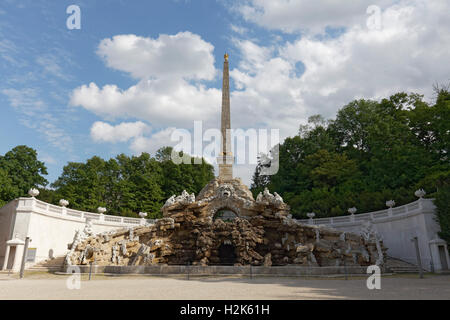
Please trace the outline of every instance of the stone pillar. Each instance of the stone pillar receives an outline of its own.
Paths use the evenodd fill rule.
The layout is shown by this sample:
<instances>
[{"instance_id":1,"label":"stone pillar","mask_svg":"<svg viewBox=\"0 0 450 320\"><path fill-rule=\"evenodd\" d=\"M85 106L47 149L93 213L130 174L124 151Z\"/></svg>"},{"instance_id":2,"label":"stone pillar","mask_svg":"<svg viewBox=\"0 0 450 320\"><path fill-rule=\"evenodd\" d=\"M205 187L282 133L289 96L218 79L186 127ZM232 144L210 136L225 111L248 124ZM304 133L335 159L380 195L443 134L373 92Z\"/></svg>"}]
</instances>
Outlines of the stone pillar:
<instances>
[{"instance_id":1,"label":"stone pillar","mask_svg":"<svg viewBox=\"0 0 450 320\"><path fill-rule=\"evenodd\" d=\"M221 145L221 153L218 158L219 170L219 178L225 180L229 180L233 178L232 170L233 160L233 156L231 150L231 135L230 128L231 130L230 111L230 100L229 77L229 73L228 54L225 54L224 58L223 75L222 100L221 125L221 132L222 136Z\"/></svg>"},{"instance_id":2,"label":"stone pillar","mask_svg":"<svg viewBox=\"0 0 450 320\"><path fill-rule=\"evenodd\" d=\"M3 262L2 269L0 270L6 270L7 265L10 252L10 246L7 245L6 247L6 251L5 256Z\"/></svg>"}]
</instances>

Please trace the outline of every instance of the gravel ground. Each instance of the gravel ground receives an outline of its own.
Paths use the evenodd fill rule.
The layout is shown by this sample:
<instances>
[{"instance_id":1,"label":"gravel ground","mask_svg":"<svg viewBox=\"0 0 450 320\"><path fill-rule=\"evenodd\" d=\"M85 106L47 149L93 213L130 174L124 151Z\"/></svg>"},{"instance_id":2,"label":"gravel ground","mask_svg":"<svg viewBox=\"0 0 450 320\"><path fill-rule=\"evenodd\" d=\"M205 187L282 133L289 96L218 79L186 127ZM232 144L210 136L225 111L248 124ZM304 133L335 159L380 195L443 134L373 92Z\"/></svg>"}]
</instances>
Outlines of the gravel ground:
<instances>
[{"instance_id":1,"label":"gravel ground","mask_svg":"<svg viewBox=\"0 0 450 320\"><path fill-rule=\"evenodd\" d=\"M188 280L184 277L177 277L116 276L94 275L90 282L84 274L81 280L79 289L68 289L66 284L68 279L67 275L53 275L41 273L30 273L23 279L19 280L16 275L10 276L0 273L0 300L11 299L148 299L152 300L163 299L238 299L284 299L288 300L301 299L443 299L450 300L450 275L428 275L423 279L418 279L417 275L401 275L382 277L380 290L369 290L366 286L366 278L360 277L347 280L336 278L324 278L317 279L261 277L256 278L218 277L192 278Z\"/></svg>"}]
</instances>

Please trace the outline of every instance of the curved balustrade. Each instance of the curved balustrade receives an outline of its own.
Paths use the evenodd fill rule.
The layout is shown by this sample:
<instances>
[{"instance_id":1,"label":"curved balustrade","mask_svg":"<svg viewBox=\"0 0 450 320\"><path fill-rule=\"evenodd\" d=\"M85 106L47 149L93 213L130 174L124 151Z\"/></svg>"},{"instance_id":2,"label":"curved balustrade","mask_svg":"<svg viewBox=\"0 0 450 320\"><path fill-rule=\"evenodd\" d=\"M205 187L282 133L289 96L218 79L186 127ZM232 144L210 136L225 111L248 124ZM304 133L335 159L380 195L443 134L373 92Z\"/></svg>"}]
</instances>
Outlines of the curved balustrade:
<instances>
[{"instance_id":1,"label":"curved balustrade","mask_svg":"<svg viewBox=\"0 0 450 320\"><path fill-rule=\"evenodd\" d=\"M138 218L115 216L111 215L80 211L51 204L32 198L19 198L18 209L32 209L40 213L45 214L58 215L62 217L76 218L85 220L87 218L99 222L103 222L130 225L139 225L144 221L152 223L155 220ZM383 219L411 214L423 208L433 206L433 199L420 199L413 202L401 206L388 209L365 213L352 215L312 219L313 224L320 225L330 225L332 226L350 224L359 224L368 221L376 221L379 219ZM299 223L310 223L311 219L300 219Z\"/></svg>"},{"instance_id":2,"label":"curved balustrade","mask_svg":"<svg viewBox=\"0 0 450 320\"><path fill-rule=\"evenodd\" d=\"M394 208L359 214L343 216L339 216L326 218L322 218L312 219L313 224L320 225L329 225L333 226L349 224L360 224L366 221L374 221L388 219L392 217L400 217L409 215L417 213L426 208L432 209L434 207L433 202L434 199L420 199L413 202ZM309 219L302 219L298 222L307 224L312 221Z\"/></svg>"},{"instance_id":3,"label":"curved balustrade","mask_svg":"<svg viewBox=\"0 0 450 320\"><path fill-rule=\"evenodd\" d=\"M80 211L51 204L45 202L34 198L18 198L17 210L24 211L32 211L41 214L55 216L60 218L74 220L72 219L80 220L91 219L96 223L113 224L128 225L133 226L143 224L146 222L152 223L154 220L149 219L115 216L111 215Z\"/></svg>"},{"instance_id":4,"label":"curved balustrade","mask_svg":"<svg viewBox=\"0 0 450 320\"><path fill-rule=\"evenodd\" d=\"M99 223L130 225L139 225L145 222L153 222L153 220L149 219L115 216L111 215L80 211L51 204L32 198L19 198L18 209L31 209L39 213L44 214L56 215L62 218L67 217L84 220L87 218ZM312 223L316 225L326 225L335 226L351 224L360 224L366 221L374 221L388 219L392 217L399 217L411 214L421 210L425 207L433 207L433 199L420 199L413 202L397 207L371 212L351 215L312 219L305 219L297 220L301 223Z\"/></svg>"}]
</instances>

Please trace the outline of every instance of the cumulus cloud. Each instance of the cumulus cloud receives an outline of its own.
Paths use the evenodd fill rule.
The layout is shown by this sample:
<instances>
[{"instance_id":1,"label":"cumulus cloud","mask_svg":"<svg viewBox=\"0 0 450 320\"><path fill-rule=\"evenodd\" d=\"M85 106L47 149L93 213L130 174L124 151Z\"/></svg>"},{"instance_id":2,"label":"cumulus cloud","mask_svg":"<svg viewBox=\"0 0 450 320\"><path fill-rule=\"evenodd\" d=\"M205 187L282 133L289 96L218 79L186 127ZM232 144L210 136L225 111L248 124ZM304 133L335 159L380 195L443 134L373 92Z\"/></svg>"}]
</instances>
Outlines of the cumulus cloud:
<instances>
[{"instance_id":1,"label":"cumulus cloud","mask_svg":"<svg viewBox=\"0 0 450 320\"><path fill-rule=\"evenodd\" d=\"M343 104L356 97L373 98L380 98L399 91L416 91L430 96L433 83L449 81L450 67L446 62L450 58L446 48L450 47L450 22L442 23L450 9L449 3L444 9L443 3L417 1L415 5L394 5L383 11L381 17L382 25L379 30L371 29L361 25L356 25L337 38L320 41L311 36L289 43L280 50L281 56L292 63L300 61L305 65L305 71L301 78L300 86L305 104L310 107L319 108L329 117Z\"/></svg>"},{"instance_id":2,"label":"cumulus cloud","mask_svg":"<svg viewBox=\"0 0 450 320\"><path fill-rule=\"evenodd\" d=\"M124 142L128 141L133 138L136 138L141 136L150 129L148 125L140 121L134 122L124 122L114 126L104 122L98 121L93 124L91 128L91 136L94 141L99 142Z\"/></svg>"},{"instance_id":3,"label":"cumulus cloud","mask_svg":"<svg viewBox=\"0 0 450 320\"><path fill-rule=\"evenodd\" d=\"M388 7L381 12L381 26L380 30L367 28L366 24L356 24L340 35L334 38L318 38L313 35L305 35L298 39L276 47L264 47L248 40L235 41L236 46L240 49L244 58L238 67L231 74L239 90L233 92L233 105L241 110L238 121L245 122L253 118L281 129L282 137L296 132L299 122L306 119L309 115L320 113L327 117L334 117L336 111L351 100L357 98L380 98L399 91L415 91L431 97L432 84L436 82L447 83L449 79L450 67L446 62L450 58L446 48L450 47L450 22L444 19L450 8L450 4L442 2L407 1ZM298 63L304 65L304 73L298 73Z\"/></svg>"},{"instance_id":4,"label":"cumulus cloud","mask_svg":"<svg viewBox=\"0 0 450 320\"><path fill-rule=\"evenodd\" d=\"M171 140L171 136L173 132L176 128L172 127L167 128L156 132L149 137L140 136L133 140L130 146L131 150L137 154L144 152L148 153L153 154L160 148L166 146L173 146L177 143Z\"/></svg>"},{"instance_id":5,"label":"cumulus cloud","mask_svg":"<svg viewBox=\"0 0 450 320\"><path fill-rule=\"evenodd\" d=\"M233 69L230 73L237 89L232 94L232 126L238 128L269 128L280 129L281 138L296 133L301 120L306 117L305 109L300 92L300 80L294 73L295 66L285 59L281 58L274 49L261 46L248 40L234 42L242 54L243 58L238 67Z\"/></svg>"},{"instance_id":6,"label":"cumulus cloud","mask_svg":"<svg viewBox=\"0 0 450 320\"><path fill-rule=\"evenodd\" d=\"M188 32L181 32L175 35L170 35L162 34L156 39L141 37L132 34L115 36L111 39L105 39L100 42L97 52L105 61L109 67L129 73L134 77L139 79L151 77L162 78L177 78L209 80L213 79L216 73L214 66L214 57L212 53L214 48L211 44L203 40L198 35Z\"/></svg>"},{"instance_id":7,"label":"cumulus cloud","mask_svg":"<svg viewBox=\"0 0 450 320\"><path fill-rule=\"evenodd\" d=\"M191 84L182 79L170 80L156 79L152 80L143 80L124 91L115 85L106 85L100 89L95 83L81 86L73 91L70 103L76 106L80 106L100 116L108 118L136 118L145 120L151 123L156 127L162 127L171 125L184 126L192 126L193 120L211 119L212 115L217 113L220 107L220 90L213 88L209 89L202 85Z\"/></svg>"}]
</instances>

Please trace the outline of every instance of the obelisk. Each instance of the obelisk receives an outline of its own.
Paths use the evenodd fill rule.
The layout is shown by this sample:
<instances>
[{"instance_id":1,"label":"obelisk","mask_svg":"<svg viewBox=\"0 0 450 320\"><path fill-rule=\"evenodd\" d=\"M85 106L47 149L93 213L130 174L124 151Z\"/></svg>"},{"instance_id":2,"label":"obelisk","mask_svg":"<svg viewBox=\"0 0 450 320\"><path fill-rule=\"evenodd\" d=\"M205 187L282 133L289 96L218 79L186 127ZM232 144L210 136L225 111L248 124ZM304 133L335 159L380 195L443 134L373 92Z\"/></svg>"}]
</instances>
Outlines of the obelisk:
<instances>
[{"instance_id":1,"label":"obelisk","mask_svg":"<svg viewBox=\"0 0 450 320\"><path fill-rule=\"evenodd\" d=\"M230 131L231 127L230 120L230 98L229 79L229 75L228 54L225 54L224 58L223 73L222 100L221 125L221 132L222 136L221 145L221 152L218 158L219 170L219 178L223 180L229 180L233 178L232 169L233 162L233 158L231 150L231 135Z\"/></svg>"}]
</instances>

